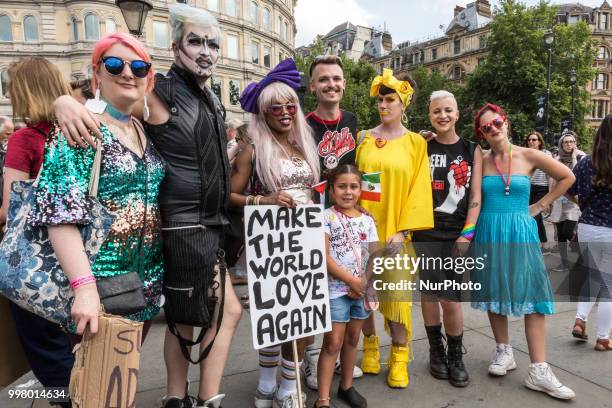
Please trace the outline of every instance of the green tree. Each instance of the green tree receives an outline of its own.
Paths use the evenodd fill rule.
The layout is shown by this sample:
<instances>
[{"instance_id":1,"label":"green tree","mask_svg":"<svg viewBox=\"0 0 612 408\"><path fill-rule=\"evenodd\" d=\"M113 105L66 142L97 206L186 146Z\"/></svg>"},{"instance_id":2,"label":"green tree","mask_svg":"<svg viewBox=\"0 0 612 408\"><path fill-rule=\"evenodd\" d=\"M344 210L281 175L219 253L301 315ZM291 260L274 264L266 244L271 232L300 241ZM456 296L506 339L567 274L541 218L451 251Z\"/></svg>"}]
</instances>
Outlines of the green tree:
<instances>
[{"instance_id":1,"label":"green tree","mask_svg":"<svg viewBox=\"0 0 612 408\"><path fill-rule=\"evenodd\" d=\"M378 113L376 107L376 99L369 96L370 84L377 73L370 64L364 61L355 62L342 55L343 70L346 81L346 88L341 104L342 109L353 112L357 118L358 129L367 129L375 126L378 122ZM310 81L309 74L309 67L316 56L324 54L324 49L323 44L318 40L315 41L311 48L309 56L303 57L299 55L296 58L296 64L298 68L307 78L308 82ZM307 112L314 110L316 106L316 100L314 96L311 92L307 91L305 96L304 109Z\"/></svg>"},{"instance_id":2,"label":"green tree","mask_svg":"<svg viewBox=\"0 0 612 408\"><path fill-rule=\"evenodd\" d=\"M241 102L239 102L240 93L239 82L235 80L230 80L229 85L229 94L230 104L233 105L237 105Z\"/></svg>"},{"instance_id":3,"label":"green tree","mask_svg":"<svg viewBox=\"0 0 612 408\"><path fill-rule=\"evenodd\" d=\"M487 40L488 55L484 62L467 78L467 84L462 102L463 107L475 111L486 102L498 104L506 110L510 118L515 143L523 142L525 136L535 126L536 98L546 90L547 59L548 55L544 39L545 32L552 30L556 36L552 49L552 60L549 123L549 132L559 132L561 118L571 114L571 96L570 73L575 70L577 77L576 109L574 127L584 144L590 134L584 121L584 116L587 111L589 98L584 85L594 77L593 63L595 49L589 26L584 22L573 24L555 24L557 8L543 1L532 8L514 0L502 0L496 9L494 18L491 23L491 33ZM472 132L466 125L461 131L464 136Z\"/></svg>"}]
</instances>

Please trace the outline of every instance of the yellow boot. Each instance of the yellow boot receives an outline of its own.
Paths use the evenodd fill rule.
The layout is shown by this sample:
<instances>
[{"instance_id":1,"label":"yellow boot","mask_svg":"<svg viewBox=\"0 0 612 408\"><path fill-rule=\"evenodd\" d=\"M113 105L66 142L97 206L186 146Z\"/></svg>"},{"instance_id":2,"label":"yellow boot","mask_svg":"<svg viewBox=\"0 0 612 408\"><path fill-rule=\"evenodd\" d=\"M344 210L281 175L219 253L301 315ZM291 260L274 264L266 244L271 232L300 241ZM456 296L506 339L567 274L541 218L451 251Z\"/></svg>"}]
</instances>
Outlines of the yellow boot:
<instances>
[{"instance_id":1,"label":"yellow boot","mask_svg":"<svg viewBox=\"0 0 612 408\"><path fill-rule=\"evenodd\" d=\"M363 355L361 364L361 368L364 373L377 375L381 369L380 362L379 341L378 336L374 335L364 336L363 345Z\"/></svg>"},{"instance_id":2,"label":"yellow boot","mask_svg":"<svg viewBox=\"0 0 612 408\"><path fill-rule=\"evenodd\" d=\"M389 370L387 380L388 385L393 388L405 388L409 385L408 368L408 363L409 359L407 347L398 346L392 345L391 352L389 359Z\"/></svg>"}]
</instances>

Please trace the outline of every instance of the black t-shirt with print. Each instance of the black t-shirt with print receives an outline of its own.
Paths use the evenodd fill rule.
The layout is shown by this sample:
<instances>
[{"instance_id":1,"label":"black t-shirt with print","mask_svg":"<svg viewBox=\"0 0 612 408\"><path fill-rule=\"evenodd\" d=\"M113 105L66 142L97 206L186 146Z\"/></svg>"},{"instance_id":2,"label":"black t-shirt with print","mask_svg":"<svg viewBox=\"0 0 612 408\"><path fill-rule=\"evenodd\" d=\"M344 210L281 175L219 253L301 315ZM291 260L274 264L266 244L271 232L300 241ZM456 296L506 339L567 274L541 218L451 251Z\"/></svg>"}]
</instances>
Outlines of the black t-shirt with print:
<instances>
[{"instance_id":1,"label":"black t-shirt with print","mask_svg":"<svg viewBox=\"0 0 612 408\"><path fill-rule=\"evenodd\" d=\"M354 114L347 111L341 110L338 120L329 121L321 119L313 112L306 116L306 120L313 130L313 132L317 146L317 152L320 160L321 172L321 180L328 178L329 172L341 164L355 164L355 158L357 123L356 118Z\"/></svg>"},{"instance_id":2,"label":"black t-shirt with print","mask_svg":"<svg viewBox=\"0 0 612 408\"><path fill-rule=\"evenodd\" d=\"M434 211L434 228L430 230L417 231L418 240L436 239L447 240L453 240L459 237L460 233L464 226L467 215L471 188L471 175L476 144L463 138L453 144L442 144L433 139L428 142L428 152L432 183L432 191Z\"/></svg>"}]
</instances>

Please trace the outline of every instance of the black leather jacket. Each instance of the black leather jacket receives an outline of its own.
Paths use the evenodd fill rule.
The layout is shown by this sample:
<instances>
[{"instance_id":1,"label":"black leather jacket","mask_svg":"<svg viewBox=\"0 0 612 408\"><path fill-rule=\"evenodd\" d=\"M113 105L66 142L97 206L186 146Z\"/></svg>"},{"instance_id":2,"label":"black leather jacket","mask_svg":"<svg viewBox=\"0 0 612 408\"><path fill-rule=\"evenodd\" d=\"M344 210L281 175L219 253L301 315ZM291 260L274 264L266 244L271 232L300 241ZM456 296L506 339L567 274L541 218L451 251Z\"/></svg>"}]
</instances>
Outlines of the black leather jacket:
<instances>
[{"instance_id":1,"label":"black leather jacket","mask_svg":"<svg viewBox=\"0 0 612 408\"><path fill-rule=\"evenodd\" d=\"M167 106L171 117L166 123L159 125L146 124L147 133L167 163L166 175L160 188L159 204L164 225L177 222L210 226L219 226L228 224L227 214L230 190L230 178L229 163L226 151L227 140L224 122L225 110L214 94L207 87L201 89L191 74L174 64L166 76L158 74L155 79L155 93Z\"/></svg>"}]
</instances>

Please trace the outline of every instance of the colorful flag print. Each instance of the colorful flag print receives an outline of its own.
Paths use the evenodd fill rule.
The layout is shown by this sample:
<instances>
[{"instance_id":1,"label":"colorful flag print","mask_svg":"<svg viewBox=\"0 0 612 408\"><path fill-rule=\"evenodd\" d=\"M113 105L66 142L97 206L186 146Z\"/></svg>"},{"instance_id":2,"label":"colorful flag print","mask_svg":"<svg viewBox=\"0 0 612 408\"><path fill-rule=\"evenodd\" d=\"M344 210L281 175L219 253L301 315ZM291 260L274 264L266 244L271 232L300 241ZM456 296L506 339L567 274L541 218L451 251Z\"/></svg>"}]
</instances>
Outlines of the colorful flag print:
<instances>
[{"instance_id":1,"label":"colorful flag print","mask_svg":"<svg viewBox=\"0 0 612 408\"><path fill-rule=\"evenodd\" d=\"M312 187L319 195L319 203L323 204L327 201L325 201L326 197L326 191L327 181L323 181L323 182L317 184Z\"/></svg>"},{"instance_id":2,"label":"colorful flag print","mask_svg":"<svg viewBox=\"0 0 612 408\"><path fill-rule=\"evenodd\" d=\"M376 172L362 175L362 190L360 198L362 200L379 202L381 198L381 187L380 176L381 172Z\"/></svg>"}]
</instances>

